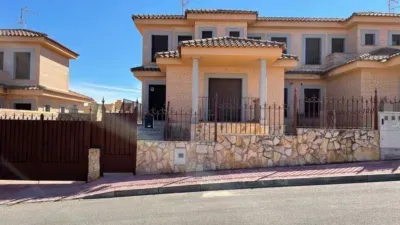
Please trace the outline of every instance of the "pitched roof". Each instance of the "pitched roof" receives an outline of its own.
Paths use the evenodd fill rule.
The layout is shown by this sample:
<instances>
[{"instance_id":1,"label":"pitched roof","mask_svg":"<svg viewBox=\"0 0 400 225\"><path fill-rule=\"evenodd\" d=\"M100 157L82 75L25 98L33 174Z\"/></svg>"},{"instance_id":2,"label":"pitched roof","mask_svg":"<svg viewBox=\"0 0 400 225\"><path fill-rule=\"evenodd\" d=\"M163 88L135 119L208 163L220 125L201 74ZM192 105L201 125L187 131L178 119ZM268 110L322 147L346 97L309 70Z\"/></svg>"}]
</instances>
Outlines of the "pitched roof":
<instances>
[{"instance_id":1,"label":"pitched roof","mask_svg":"<svg viewBox=\"0 0 400 225\"><path fill-rule=\"evenodd\" d=\"M130 69L132 71L130 72L141 71L161 71L158 66L137 66L139 67L134 67Z\"/></svg>"},{"instance_id":2,"label":"pitched roof","mask_svg":"<svg viewBox=\"0 0 400 225\"><path fill-rule=\"evenodd\" d=\"M381 48L373 51L369 53L360 55L357 59L357 60L364 61L374 61L385 62L391 59L392 58L400 55L400 49L391 48L385 47L387 48Z\"/></svg>"},{"instance_id":3,"label":"pitched roof","mask_svg":"<svg viewBox=\"0 0 400 225\"><path fill-rule=\"evenodd\" d=\"M391 48L385 47L387 48L380 48L378 49L365 54L363 54L356 56L351 56L351 59L348 60L338 64L322 66L320 67L312 67L308 66L296 68L291 70L287 71L287 73L298 74L318 74L322 75L327 73L335 69L346 65L357 61L374 61L383 63L386 62L395 57L400 56L400 49Z\"/></svg>"},{"instance_id":4,"label":"pitched roof","mask_svg":"<svg viewBox=\"0 0 400 225\"><path fill-rule=\"evenodd\" d=\"M292 22L341 22L345 20L344 18L322 18L304 17L258 17L257 20L262 21L273 21Z\"/></svg>"},{"instance_id":5,"label":"pitched roof","mask_svg":"<svg viewBox=\"0 0 400 225\"><path fill-rule=\"evenodd\" d=\"M47 34L31 30L27 29L0 29L0 36L17 37L42 37L60 47L66 50L76 56L76 57L80 55L79 54L70 49L63 45L53 39L49 38Z\"/></svg>"},{"instance_id":6,"label":"pitched roof","mask_svg":"<svg viewBox=\"0 0 400 225\"><path fill-rule=\"evenodd\" d=\"M347 21L356 16L361 16L384 17L400 17L399 13L372 12L355 12L347 18L328 18L306 17L258 17L258 11L246 10L222 9L188 9L185 11L185 15L170 15L166 14L158 15L152 15L146 14L142 15L138 14L139 15L132 15L132 19L186 19L188 14L254 14L257 16L257 20L262 21L271 21L294 22L343 22Z\"/></svg>"},{"instance_id":7,"label":"pitched roof","mask_svg":"<svg viewBox=\"0 0 400 225\"><path fill-rule=\"evenodd\" d=\"M155 56L157 58L180 58L179 51L169 51L165 52L157 52ZM278 60L298 60L298 56L287 54L282 54ZM138 68L140 67L136 67L131 69L131 72L132 71L139 71L137 70L132 70L133 69ZM150 71L148 70L139 70L140 71ZM156 71L160 71L159 68L157 68L159 70ZM152 69L156 69L156 68L152 68ZM152 71L154 71L155 70L150 70Z\"/></svg>"},{"instance_id":8,"label":"pitched roof","mask_svg":"<svg viewBox=\"0 0 400 225\"><path fill-rule=\"evenodd\" d=\"M178 20L181 19L185 19L186 17L182 15L174 15L158 14L153 15L147 14L135 14L137 15L132 15L132 18L133 20L138 19L174 19Z\"/></svg>"},{"instance_id":9,"label":"pitched roof","mask_svg":"<svg viewBox=\"0 0 400 225\"><path fill-rule=\"evenodd\" d=\"M354 16L370 16L387 17L400 17L400 14L398 13L392 13L378 12L374 12L368 11L370 12L356 12L351 15Z\"/></svg>"},{"instance_id":10,"label":"pitched roof","mask_svg":"<svg viewBox=\"0 0 400 225\"><path fill-rule=\"evenodd\" d=\"M280 58L277 59L280 60L298 60L298 56L294 55L286 54L282 54Z\"/></svg>"},{"instance_id":11,"label":"pitched roof","mask_svg":"<svg viewBox=\"0 0 400 225\"><path fill-rule=\"evenodd\" d=\"M161 52L157 52L155 55L156 58L179 58L180 56L179 51L177 50L175 51L169 51Z\"/></svg>"},{"instance_id":12,"label":"pitched roof","mask_svg":"<svg viewBox=\"0 0 400 225\"><path fill-rule=\"evenodd\" d=\"M219 47L223 48L230 47L237 47L264 48L271 48L276 47L276 48L280 47L285 49L286 48L285 43L266 40L260 40L245 38L234 37L230 37L224 36L226 37L220 37L201 39L190 40L186 41L182 41L179 45L179 46L186 47Z\"/></svg>"},{"instance_id":13,"label":"pitched roof","mask_svg":"<svg viewBox=\"0 0 400 225\"><path fill-rule=\"evenodd\" d=\"M68 90L68 92L64 92L48 88L42 85L10 85L2 83L0 83L0 87L5 88L17 90L40 90L54 92L58 93L65 94L81 98L84 98L91 101L95 101L90 97L71 90Z\"/></svg>"},{"instance_id":14,"label":"pitched roof","mask_svg":"<svg viewBox=\"0 0 400 225\"><path fill-rule=\"evenodd\" d=\"M258 12L259 11L244 10L226 9L188 9L185 11L185 15L189 13L198 14L256 14L257 16Z\"/></svg>"}]
</instances>

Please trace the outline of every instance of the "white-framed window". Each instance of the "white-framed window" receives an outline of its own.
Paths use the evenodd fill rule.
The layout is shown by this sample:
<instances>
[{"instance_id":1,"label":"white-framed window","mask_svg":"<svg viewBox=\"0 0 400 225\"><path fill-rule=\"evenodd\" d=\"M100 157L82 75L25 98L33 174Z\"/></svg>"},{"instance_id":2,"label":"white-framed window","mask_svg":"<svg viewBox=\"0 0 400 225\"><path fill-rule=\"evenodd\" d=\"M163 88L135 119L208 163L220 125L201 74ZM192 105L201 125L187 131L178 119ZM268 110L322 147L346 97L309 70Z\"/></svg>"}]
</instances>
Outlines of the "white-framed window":
<instances>
[{"instance_id":1,"label":"white-framed window","mask_svg":"<svg viewBox=\"0 0 400 225\"><path fill-rule=\"evenodd\" d=\"M209 38L216 37L216 28L214 27L199 27L198 30L198 35L197 33L198 38L202 39L206 38Z\"/></svg>"},{"instance_id":2,"label":"white-framed window","mask_svg":"<svg viewBox=\"0 0 400 225\"><path fill-rule=\"evenodd\" d=\"M233 37L244 37L244 28L238 27L227 27L226 30L226 36Z\"/></svg>"},{"instance_id":3,"label":"white-framed window","mask_svg":"<svg viewBox=\"0 0 400 225\"><path fill-rule=\"evenodd\" d=\"M60 113L66 113L66 107L62 105L60 107Z\"/></svg>"},{"instance_id":4,"label":"white-framed window","mask_svg":"<svg viewBox=\"0 0 400 225\"><path fill-rule=\"evenodd\" d=\"M14 79L31 80L35 79L34 78L35 52L34 49L26 48L14 48L16 49L12 49L12 60L11 58L12 78Z\"/></svg>"},{"instance_id":5,"label":"white-framed window","mask_svg":"<svg viewBox=\"0 0 400 225\"><path fill-rule=\"evenodd\" d=\"M392 46L400 46L400 34L393 34L392 37Z\"/></svg>"},{"instance_id":6,"label":"white-framed window","mask_svg":"<svg viewBox=\"0 0 400 225\"><path fill-rule=\"evenodd\" d=\"M379 39L380 31L378 30L361 30L361 45L368 46L374 46L379 45Z\"/></svg>"},{"instance_id":7,"label":"white-framed window","mask_svg":"<svg viewBox=\"0 0 400 225\"><path fill-rule=\"evenodd\" d=\"M31 56L32 58L31 52L15 52L14 55L14 69L15 79L30 79L31 63Z\"/></svg>"},{"instance_id":8,"label":"white-framed window","mask_svg":"<svg viewBox=\"0 0 400 225\"><path fill-rule=\"evenodd\" d=\"M391 46L400 46L400 31L398 30L390 30L388 33L388 45Z\"/></svg>"}]
</instances>

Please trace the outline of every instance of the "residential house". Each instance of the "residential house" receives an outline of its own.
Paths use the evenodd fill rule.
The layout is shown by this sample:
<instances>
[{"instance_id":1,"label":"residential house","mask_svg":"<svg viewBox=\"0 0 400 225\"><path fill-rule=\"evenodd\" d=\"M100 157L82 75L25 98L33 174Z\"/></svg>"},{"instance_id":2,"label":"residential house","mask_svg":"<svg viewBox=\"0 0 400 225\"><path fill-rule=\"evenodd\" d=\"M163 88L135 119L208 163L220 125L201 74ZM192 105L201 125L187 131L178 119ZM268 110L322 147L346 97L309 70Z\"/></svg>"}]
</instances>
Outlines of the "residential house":
<instances>
[{"instance_id":1,"label":"residential house","mask_svg":"<svg viewBox=\"0 0 400 225\"><path fill-rule=\"evenodd\" d=\"M71 59L77 59L79 55L75 52L51 38L46 34L26 29L0 29L0 108L6 108L22 110L35 110L40 111L65 113L70 112L83 112L84 103L93 102L92 98L73 91L69 90L69 64Z\"/></svg>"},{"instance_id":2,"label":"residential house","mask_svg":"<svg viewBox=\"0 0 400 225\"><path fill-rule=\"evenodd\" d=\"M380 96L398 96L400 91L400 56L400 22L400 14L367 12L354 13L347 18L310 18L288 17L269 17L259 16L257 11L209 9L189 9L182 15L133 15L132 19L143 38L143 65L131 68L135 77L142 81L142 99L144 110L157 109L167 106L177 109L184 108L197 112L206 111L214 104L209 99L217 94L225 98L241 99L239 104L245 104L248 99L255 99L261 104L292 105L295 89L299 99L332 97L373 96L377 87ZM292 113L282 109L278 114L280 119ZM308 113L303 103L300 107L300 113ZM261 118L266 116L261 112Z\"/></svg>"}]
</instances>

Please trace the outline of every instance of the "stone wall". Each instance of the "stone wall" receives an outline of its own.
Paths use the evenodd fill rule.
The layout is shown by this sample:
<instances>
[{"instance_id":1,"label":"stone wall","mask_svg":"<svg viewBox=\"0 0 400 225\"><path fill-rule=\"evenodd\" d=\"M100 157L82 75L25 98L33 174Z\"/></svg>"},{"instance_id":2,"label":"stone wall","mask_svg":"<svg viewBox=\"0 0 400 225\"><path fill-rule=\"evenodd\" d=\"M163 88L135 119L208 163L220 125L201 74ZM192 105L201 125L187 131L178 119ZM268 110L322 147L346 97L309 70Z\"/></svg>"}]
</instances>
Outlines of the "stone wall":
<instances>
[{"instance_id":1,"label":"stone wall","mask_svg":"<svg viewBox=\"0 0 400 225\"><path fill-rule=\"evenodd\" d=\"M138 174L179 173L186 172L230 169L257 168L279 166L294 166L310 164L319 164L364 161L379 160L379 131L357 130L318 130L298 129L298 136L292 136L240 135L219 135L216 142L204 142L138 141L137 164L136 170ZM174 152L175 148L186 148L186 163L183 165L174 165Z\"/></svg>"},{"instance_id":2,"label":"stone wall","mask_svg":"<svg viewBox=\"0 0 400 225\"><path fill-rule=\"evenodd\" d=\"M90 150L89 148L88 159L88 174L87 181L90 182L99 178L100 176L100 149L96 148L91 148Z\"/></svg>"},{"instance_id":3,"label":"stone wall","mask_svg":"<svg viewBox=\"0 0 400 225\"><path fill-rule=\"evenodd\" d=\"M217 134L223 134L221 135L232 134L243 134L262 135L266 135L274 133L276 134L280 134L284 132L283 126L276 125L275 130L273 125L263 125L259 123L239 123L227 122L225 123L217 123ZM195 129L196 139L194 140L209 141L213 141L215 132L215 122L200 122L196 124L196 131Z\"/></svg>"}]
</instances>

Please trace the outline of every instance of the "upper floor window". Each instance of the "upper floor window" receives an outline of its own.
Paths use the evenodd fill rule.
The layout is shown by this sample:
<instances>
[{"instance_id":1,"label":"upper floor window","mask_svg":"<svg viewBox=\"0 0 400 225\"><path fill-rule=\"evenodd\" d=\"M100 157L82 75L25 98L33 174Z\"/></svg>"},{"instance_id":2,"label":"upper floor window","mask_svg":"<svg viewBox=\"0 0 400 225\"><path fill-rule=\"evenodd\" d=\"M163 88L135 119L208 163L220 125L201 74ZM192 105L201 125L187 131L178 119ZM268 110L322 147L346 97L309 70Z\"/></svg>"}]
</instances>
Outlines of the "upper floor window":
<instances>
[{"instance_id":1,"label":"upper floor window","mask_svg":"<svg viewBox=\"0 0 400 225\"><path fill-rule=\"evenodd\" d=\"M375 34L373 33L366 33L365 36L365 45L375 45Z\"/></svg>"},{"instance_id":2,"label":"upper floor window","mask_svg":"<svg viewBox=\"0 0 400 225\"><path fill-rule=\"evenodd\" d=\"M0 70L4 70L4 52L0 52Z\"/></svg>"},{"instance_id":3,"label":"upper floor window","mask_svg":"<svg viewBox=\"0 0 400 225\"><path fill-rule=\"evenodd\" d=\"M345 51L345 39L343 38L332 38L331 45L332 43L331 49L332 47L332 53L344 53Z\"/></svg>"},{"instance_id":4,"label":"upper floor window","mask_svg":"<svg viewBox=\"0 0 400 225\"><path fill-rule=\"evenodd\" d=\"M154 62L155 62L155 57L154 59L155 53L159 52L168 51L168 35L152 35L152 39L151 58L152 56L151 61Z\"/></svg>"},{"instance_id":5,"label":"upper floor window","mask_svg":"<svg viewBox=\"0 0 400 225\"><path fill-rule=\"evenodd\" d=\"M192 40L193 39L191 35L179 35L178 38L178 45L181 41Z\"/></svg>"},{"instance_id":6,"label":"upper floor window","mask_svg":"<svg viewBox=\"0 0 400 225\"><path fill-rule=\"evenodd\" d=\"M395 46L400 46L400 34L393 34L392 37L392 45Z\"/></svg>"},{"instance_id":7,"label":"upper floor window","mask_svg":"<svg viewBox=\"0 0 400 225\"><path fill-rule=\"evenodd\" d=\"M305 41L305 64L312 65L316 65L321 64L321 38L306 38Z\"/></svg>"},{"instance_id":8,"label":"upper floor window","mask_svg":"<svg viewBox=\"0 0 400 225\"><path fill-rule=\"evenodd\" d=\"M285 37L271 37L271 41L281 42L287 44L287 38ZM287 52L286 48L284 51L283 49L283 53L286 54Z\"/></svg>"},{"instance_id":9,"label":"upper floor window","mask_svg":"<svg viewBox=\"0 0 400 225\"><path fill-rule=\"evenodd\" d=\"M201 37L202 39L207 38L212 38L213 36L213 32L212 31L208 31L204 30L203 32L202 30Z\"/></svg>"},{"instance_id":10,"label":"upper floor window","mask_svg":"<svg viewBox=\"0 0 400 225\"><path fill-rule=\"evenodd\" d=\"M229 31L229 36L232 37L240 37L240 31Z\"/></svg>"},{"instance_id":11,"label":"upper floor window","mask_svg":"<svg viewBox=\"0 0 400 225\"><path fill-rule=\"evenodd\" d=\"M31 52L15 52L14 55L14 65L15 79L30 79L31 63Z\"/></svg>"}]
</instances>

